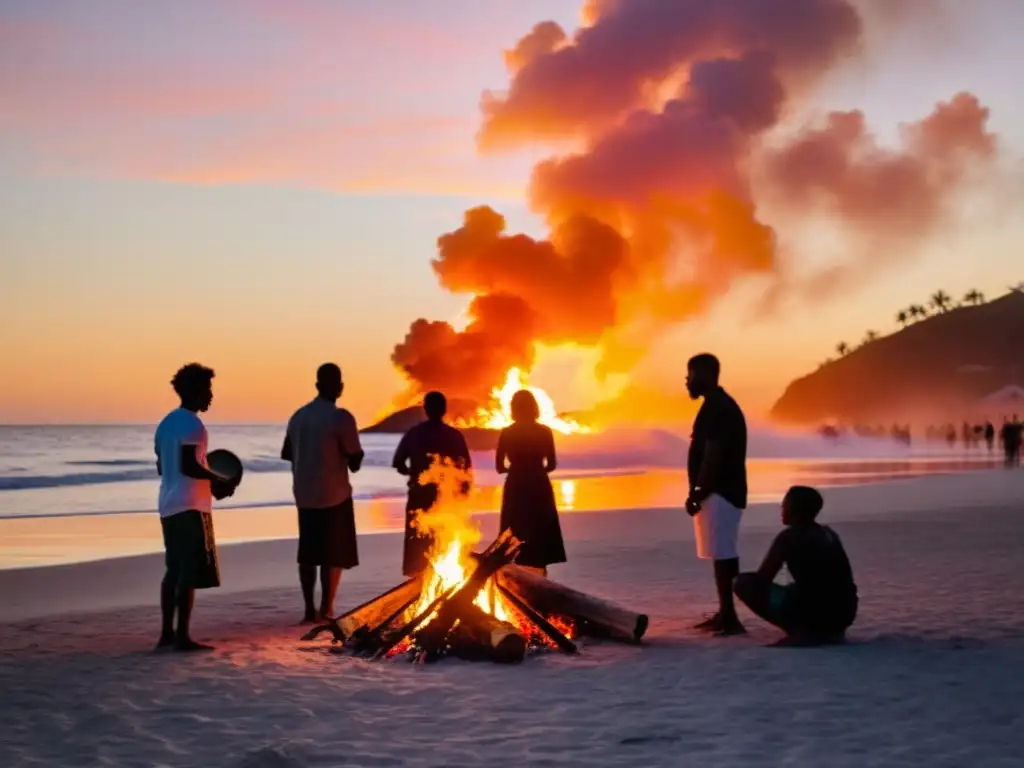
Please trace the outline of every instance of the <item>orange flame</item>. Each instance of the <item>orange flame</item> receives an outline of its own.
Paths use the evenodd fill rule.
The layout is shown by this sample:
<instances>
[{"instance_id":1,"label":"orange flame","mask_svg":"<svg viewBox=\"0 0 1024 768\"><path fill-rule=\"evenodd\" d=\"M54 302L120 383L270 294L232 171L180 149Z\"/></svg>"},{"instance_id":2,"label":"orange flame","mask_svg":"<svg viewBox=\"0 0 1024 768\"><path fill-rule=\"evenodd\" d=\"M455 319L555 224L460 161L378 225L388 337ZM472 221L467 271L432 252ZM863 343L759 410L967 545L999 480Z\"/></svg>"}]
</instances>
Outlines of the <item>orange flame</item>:
<instances>
[{"instance_id":1,"label":"orange flame","mask_svg":"<svg viewBox=\"0 0 1024 768\"><path fill-rule=\"evenodd\" d=\"M425 577L420 599L410 612L416 616L423 611L437 598L454 587L458 587L467 581L472 569L469 553L480 540L480 530L473 519L469 499L461 492L464 485L473 481L471 473L447 459L434 457L432 465L417 478L420 484L435 484L438 489L437 501L430 509L419 513L412 523L416 530L433 538L433 544L428 554L429 570ZM481 589L473 602L483 611L503 621L510 621L510 616L503 601L490 584Z\"/></svg>"},{"instance_id":2,"label":"orange flame","mask_svg":"<svg viewBox=\"0 0 1024 768\"><path fill-rule=\"evenodd\" d=\"M541 388L529 386L525 383L522 372L517 368L511 368L507 373L503 386L492 388L491 397L493 403L491 408L480 408L472 420L459 422L459 426L478 427L497 430L502 429L512 424L511 401L514 394L522 388L531 392L536 400L540 411L539 422L562 434L585 433L590 432L590 428L580 424L574 420L560 417L550 396Z\"/></svg>"},{"instance_id":3,"label":"orange flame","mask_svg":"<svg viewBox=\"0 0 1024 768\"><path fill-rule=\"evenodd\" d=\"M471 574L474 566L470 553L480 540L480 531L472 516L471 504L463 489L466 483L472 480L470 472L448 459L434 456L432 465L416 479L421 484L435 484L438 489L437 501L431 509L418 513L412 524L416 530L433 538L433 543L428 555L429 566L418 601L406 614L407 621L420 615L441 595L464 584ZM474 604L484 612L512 625L530 639L551 646L555 646L547 637L538 635L532 626L498 591L494 577L491 577L474 598ZM568 636L572 635L574 627L552 618L553 623ZM404 652L411 643L408 637L393 653ZM422 621L415 631L429 624L435 618L433 613Z\"/></svg>"}]
</instances>

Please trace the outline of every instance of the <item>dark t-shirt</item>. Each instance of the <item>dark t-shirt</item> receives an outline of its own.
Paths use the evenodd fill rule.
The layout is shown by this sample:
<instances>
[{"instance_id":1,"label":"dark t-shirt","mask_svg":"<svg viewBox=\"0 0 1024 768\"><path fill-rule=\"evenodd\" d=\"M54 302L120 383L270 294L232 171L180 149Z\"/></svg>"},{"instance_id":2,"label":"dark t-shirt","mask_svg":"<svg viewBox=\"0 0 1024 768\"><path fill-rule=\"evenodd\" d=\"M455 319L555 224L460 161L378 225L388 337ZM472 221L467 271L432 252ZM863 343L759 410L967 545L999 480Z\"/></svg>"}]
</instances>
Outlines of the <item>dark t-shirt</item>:
<instances>
[{"instance_id":1,"label":"dark t-shirt","mask_svg":"<svg viewBox=\"0 0 1024 768\"><path fill-rule=\"evenodd\" d=\"M785 564L802 599L807 601L809 607L820 610L844 613L856 604L857 592L849 560L839 537L831 528L814 523L804 525L789 526L778 535L772 545L772 550Z\"/></svg>"},{"instance_id":2,"label":"dark t-shirt","mask_svg":"<svg viewBox=\"0 0 1024 768\"><path fill-rule=\"evenodd\" d=\"M745 509L747 505L747 483L746 468L747 428L743 412L733 398L719 387L706 397L694 421L688 457L688 475L691 489L697 481L709 441L713 441L722 446L723 454L715 476L711 478L707 491L719 495L738 508Z\"/></svg>"},{"instance_id":3,"label":"dark t-shirt","mask_svg":"<svg viewBox=\"0 0 1024 768\"><path fill-rule=\"evenodd\" d=\"M437 455L460 463L467 469L471 467L471 458L465 438L459 430L447 424L428 420L413 427L403 436L396 450L394 464L404 465L407 461L410 468L409 488L416 488L419 475L430 467L432 462L431 455Z\"/></svg>"}]
</instances>

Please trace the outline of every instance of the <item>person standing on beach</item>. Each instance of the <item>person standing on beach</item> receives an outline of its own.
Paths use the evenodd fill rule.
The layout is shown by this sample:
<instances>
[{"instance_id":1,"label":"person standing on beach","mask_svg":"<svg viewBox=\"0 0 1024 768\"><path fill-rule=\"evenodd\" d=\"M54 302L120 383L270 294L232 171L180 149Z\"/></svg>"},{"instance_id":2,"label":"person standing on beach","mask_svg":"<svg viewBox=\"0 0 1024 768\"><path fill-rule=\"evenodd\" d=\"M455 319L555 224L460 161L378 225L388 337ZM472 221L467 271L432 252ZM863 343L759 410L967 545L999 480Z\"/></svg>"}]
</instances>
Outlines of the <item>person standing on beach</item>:
<instances>
[{"instance_id":1,"label":"person standing on beach","mask_svg":"<svg viewBox=\"0 0 1024 768\"><path fill-rule=\"evenodd\" d=\"M465 438L461 432L444 421L447 408L446 398L441 392L433 391L426 394L423 404L427 419L413 427L401 438L393 459L393 466L398 473L409 477L403 552L403 575L410 576L419 574L427 567L429 551L433 543L432 539L413 525L416 517L432 508L438 499L438 486L432 483L419 484L419 476L430 467L436 458L445 459L467 474L467 479L461 483L461 494L468 495L471 483L468 476L471 469L471 458Z\"/></svg>"},{"instance_id":2,"label":"person standing on beach","mask_svg":"<svg viewBox=\"0 0 1024 768\"><path fill-rule=\"evenodd\" d=\"M745 630L736 613L733 598L733 581L739 573L738 534L742 512L747 506L747 484L746 467L747 429L744 414L734 399L719 384L720 362L713 354L698 354L689 360L686 387L692 399L704 398L693 425L688 460L689 496L686 501L686 510L694 519L698 558L713 560L719 607L718 612L695 627L722 636L743 634Z\"/></svg>"},{"instance_id":3,"label":"person standing on beach","mask_svg":"<svg viewBox=\"0 0 1024 768\"><path fill-rule=\"evenodd\" d=\"M172 648L179 651L211 650L211 646L195 642L189 633L195 590L220 587L220 578L211 512L213 498L221 499L232 494L235 487L208 468L206 461L208 438L207 431L198 413L207 411L213 399L212 386L215 371L193 362L181 368L170 382L180 399L180 406L168 414L157 427L154 442L160 485L158 504L165 549L166 572L161 587L162 632L157 645L158 649Z\"/></svg>"},{"instance_id":4,"label":"person standing on beach","mask_svg":"<svg viewBox=\"0 0 1024 768\"><path fill-rule=\"evenodd\" d=\"M332 363L326 363L318 368L316 381L317 397L297 411L288 423L280 458L292 464L293 492L298 512L299 535L297 560L304 605L304 624L333 617L335 599L343 570L358 566L358 557L350 472L359 472L364 456L355 419L349 411L336 405L344 387L340 368ZM318 566L321 591L319 611L315 607L314 598Z\"/></svg>"},{"instance_id":5,"label":"person standing on beach","mask_svg":"<svg viewBox=\"0 0 1024 768\"><path fill-rule=\"evenodd\" d=\"M1017 414L1013 414L1012 419L1005 420L1002 430L1002 440L1004 448L1005 460L1006 467L1016 467L1020 466L1020 458L1022 442L1022 438L1024 438L1024 426L1020 422Z\"/></svg>"},{"instance_id":6,"label":"person standing on beach","mask_svg":"<svg viewBox=\"0 0 1024 768\"><path fill-rule=\"evenodd\" d=\"M546 576L548 565L567 561L552 485L548 475L557 467L553 434L550 428L538 422L540 411L534 395L529 390L520 390L513 395L510 405L513 424L500 431L496 452L496 471L507 476L503 491L500 518L500 531L510 529L523 543L516 560L517 565L527 567Z\"/></svg>"},{"instance_id":7,"label":"person standing on beach","mask_svg":"<svg viewBox=\"0 0 1024 768\"><path fill-rule=\"evenodd\" d=\"M995 439L995 431L994 426L987 417L984 427L984 437L989 454L993 452Z\"/></svg>"}]
</instances>

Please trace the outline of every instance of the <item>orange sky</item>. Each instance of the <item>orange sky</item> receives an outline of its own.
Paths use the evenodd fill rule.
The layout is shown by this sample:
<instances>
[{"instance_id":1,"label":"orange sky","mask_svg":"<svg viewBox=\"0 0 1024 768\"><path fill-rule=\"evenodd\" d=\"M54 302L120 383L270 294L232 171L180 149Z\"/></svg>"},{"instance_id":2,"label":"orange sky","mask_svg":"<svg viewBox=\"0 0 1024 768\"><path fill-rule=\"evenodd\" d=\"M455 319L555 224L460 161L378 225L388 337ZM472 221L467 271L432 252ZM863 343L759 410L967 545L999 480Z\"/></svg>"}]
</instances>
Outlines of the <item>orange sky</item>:
<instances>
[{"instance_id":1,"label":"orange sky","mask_svg":"<svg viewBox=\"0 0 1024 768\"><path fill-rule=\"evenodd\" d=\"M455 320L468 298L443 291L430 267L438 236L459 227L465 209L486 203L507 216L509 232L545 237L546 225L526 202L531 170L550 150L530 145L506 156L477 152L481 91L509 86L502 52L548 16L572 31L582 4L573 0L475 4L438 0L452 13L360 1L301 12L275 2L211 5L192 0L156 11L119 0L102 13L81 6L47 7L18 2L0 8L0 81L6 84L0 119L0 423L154 422L175 403L168 382L178 366L194 359L217 369L212 421L279 422L311 395L314 370L325 359L341 363L347 381L344 401L364 424L380 413L403 386L388 357L415 317ZM633 375L638 382L682 395L685 359L696 351L713 350L723 357L725 382L754 413L767 409L787 382L832 354L837 341L858 342L867 330L894 331L896 311L942 288L956 297L975 287L994 297L1024 278L1017 265L1024 224L1018 211L991 205L992 187L957 201L958 226L883 249L860 242L862 262L873 267L826 299L812 301L793 293L765 312L765 283L757 277L737 281L714 308L652 341ZM1015 30L1024 22L1024 4L978 6L973 13L943 1L948 15L938 30L944 56L937 58L920 26L895 30L878 55L830 76L790 118L795 127L835 109L860 109L883 147L899 146L900 126L920 120L958 91L971 91L991 110L990 125L1005 152L997 197L1014 203L1022 190L1018 149L1024 138L1024 109L1006 71L1019 57ZM593 379L594 352L543 350L532 379L569 410L587 406L615 388ZM780 252L782 271L797 277L831 261L838 229L833 218L803 220L802 211L767 211L788 241Z\"/></svg>"}]
</instances>

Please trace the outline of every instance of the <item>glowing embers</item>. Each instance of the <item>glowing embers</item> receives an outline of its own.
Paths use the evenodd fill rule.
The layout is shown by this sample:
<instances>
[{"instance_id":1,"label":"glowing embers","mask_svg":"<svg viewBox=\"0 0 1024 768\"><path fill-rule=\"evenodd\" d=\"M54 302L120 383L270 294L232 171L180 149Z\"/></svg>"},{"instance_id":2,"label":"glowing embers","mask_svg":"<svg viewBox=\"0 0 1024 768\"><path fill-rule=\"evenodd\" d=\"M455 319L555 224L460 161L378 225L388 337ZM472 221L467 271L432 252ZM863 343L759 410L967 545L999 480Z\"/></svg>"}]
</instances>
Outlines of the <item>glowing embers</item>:
<instances>
[{"instance_id":1,"label":"glowing embers","mask_svg":"<svg viewBox=\"0 0 1024 768\"><path fill-rule=\"evenodd\" d=\"M411 523L418 534L430 540L427 570L338 618L311 630L303 639L312 639L326 632L348 653L382 659L406 655L422 664L448 655L510 663L522 661L530 650L553 649L576 654L576 636L604 637L638 643L646 630L648 618L556 583L533 571L514 564L522 543L507 529L480 553L473 552L481 537L465 489L472 480L468 471L450 461L435 457L430 468L421 474L417 481L437 488L437 502L428 510L417 515Z\"/></svg>"}]
</instances>

